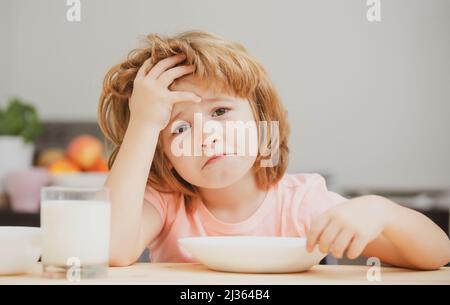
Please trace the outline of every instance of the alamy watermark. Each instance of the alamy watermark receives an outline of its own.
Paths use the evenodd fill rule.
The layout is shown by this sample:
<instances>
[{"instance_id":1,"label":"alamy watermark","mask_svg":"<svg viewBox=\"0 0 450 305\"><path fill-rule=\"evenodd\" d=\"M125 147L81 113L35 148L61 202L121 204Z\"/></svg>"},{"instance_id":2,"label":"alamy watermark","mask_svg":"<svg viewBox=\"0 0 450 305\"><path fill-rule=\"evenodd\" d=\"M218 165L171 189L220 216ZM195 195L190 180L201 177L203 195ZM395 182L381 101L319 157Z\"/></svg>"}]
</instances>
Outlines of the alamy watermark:
<instances>
[{"instance_id":1,"label":"alamy watermark","mask_svg":"<svg viewBox=\"0 0 450 305\"><path fill-rule=\"evenodd\" d=\"M381 0L367 0L366 3L369 7L366 14L366 17L369 22L380 22L381 20Z\"/></svg>"},{"instance_id":2,"label":"alamy watermark","mask_svg":"<svg viewBox=\"0 0 450 305\"><path fill-rule=\"evenodd\" d=\"M66 13L66 17L67 21L72 22L81 22L81 0L66 0L66 6L70 6L69 7ZM369 7L366 13L366 17L369 22L381 22L381 0L366 0L366 5Z\"/></svg>"},{"instance_id":3,"label":"alamy watermark","mask_svg":"<svg viewBox=\"0 0 450 305\"><path fill-rule=\"evenodd\" d=\"M175 121L171 126L171 131L175 136L171 143L171 151L173 155L177 157L184 156L206 156L210 157L216 155L239 156L262 156L260 167L273 167L279 164L279 147L280 143L279 125L279 121L261 121L257 124L253 120L245 122L237 120L233 121L229 120L224 123L213 120L209 120L203 123L203 113L195 113L194 116L193 126L184 121ZM186 131L178 132L179 129L188 125ZM204 138L204 134L208 135Z\"/></svg>"},{"instance_id":4,"label":"alamy watermark","mask_svg":"<svg viewBox=\"0 0 450 305\"><path fill-rule=\"evenodd\" d=\"M366 277L369 282L380 282L381 280L381 262L379 258L377 257L369 257L366 263L367 266L371 266L367 272Z\"/></svg>"},{"instance_id":5,"label":"alamy watermark","mask_svg":"<svg viewBox=\"0 0 450 305\"><path fill-rule=\"evenodd\" d=\"M66 17L67 21L72 22L80 22L81 20L81 0L67 0L66 3L67 7L68 5L69 7L66 13Z\"/></svg>"},{"instance_id":6,"label":"alamy watermark","mask_svg":"<svg viewBox=\"0 0 450 305\"><path fill-rule=\"evenodd\" d=\"M68 268L66 272L66 277L67 281L72 282L79 282L81 279L81 260L77 257L71 257L67 259L66 264Z\"/></svg>"}]
</instances>

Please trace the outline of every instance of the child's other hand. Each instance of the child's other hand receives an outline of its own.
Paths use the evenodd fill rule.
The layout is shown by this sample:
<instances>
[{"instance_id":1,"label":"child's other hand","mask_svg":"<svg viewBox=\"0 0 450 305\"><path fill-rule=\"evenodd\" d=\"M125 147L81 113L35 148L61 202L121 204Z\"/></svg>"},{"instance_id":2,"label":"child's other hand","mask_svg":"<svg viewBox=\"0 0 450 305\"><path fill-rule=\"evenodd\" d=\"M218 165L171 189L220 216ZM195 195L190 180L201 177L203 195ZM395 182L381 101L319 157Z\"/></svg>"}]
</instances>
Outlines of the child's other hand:
<instances>
[{"instance_id":1,"label":"child's other hand","mask_svg":"<svg viewBox=\"0 0 450 305\"><path fill-rule=\"evenodd\" d=\"M313 220L311 227L307 235L307 247L308 251L312 251L317 243L321 252L326 253L330 252L337 258L342 258L345 251L347 251L347 258L354 259L361 255L367 245L372 241L377 238L384 229L391 217L391 203L382 197L372 195L356 198L348 201L330 209Z\"/></svg>"},{"instance_id":2,"label":"child's other hand","mask_svg":"<svg viewBox=\"0 0 450 305\"><path fill-rule=\"evenodd\" d=\"M185 59L185 55L179 54L164 59L153 65L150 58L144 62L138 71L134 81L133 91L129 101L130 115L130 119L142 121L154 125L161 130L168 124L170 117L173 104L178 102L187 101L200 102L201 98L192 92L178 91L171 91L168 88L174 80L184 75L191 73L195 70L195 66L191 65L185 65L174 67L177 63L181 62Z\"/></svg>"}]
</instances>

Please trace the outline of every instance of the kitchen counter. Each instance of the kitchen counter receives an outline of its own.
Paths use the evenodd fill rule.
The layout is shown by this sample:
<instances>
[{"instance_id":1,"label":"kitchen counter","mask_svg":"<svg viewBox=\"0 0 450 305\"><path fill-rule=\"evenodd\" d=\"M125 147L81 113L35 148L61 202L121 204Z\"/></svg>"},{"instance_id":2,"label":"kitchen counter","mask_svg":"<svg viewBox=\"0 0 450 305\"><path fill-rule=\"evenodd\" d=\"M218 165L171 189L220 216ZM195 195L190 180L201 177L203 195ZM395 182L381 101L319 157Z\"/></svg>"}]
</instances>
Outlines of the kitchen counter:
<instances>
[{"instance_id":1,"label":"kitchen counter","mask_svg":"<svg viewBox=\"0 0 450 305\"><path fill-rule=\"evenodd\" d=\"M381 267L381 282L367 281L367 274L372 266L317 265L307 272L287 274L247 274L218 272L210 270L201 264L179 263L140 263L129 267L117 268L110 268L107 277L96 279L83 279L77 284L146 284L209 285L213 284L230 285L274 285L285 284L289 285L310 284L450 284L450 267L445 267L435 271L417 271L398 268ZM0 276L0 285L9 284L74 284L66 279L50 279L42 277L41 264L37 264L28 274L16 276Z\"/></svg>"}]
</instances>

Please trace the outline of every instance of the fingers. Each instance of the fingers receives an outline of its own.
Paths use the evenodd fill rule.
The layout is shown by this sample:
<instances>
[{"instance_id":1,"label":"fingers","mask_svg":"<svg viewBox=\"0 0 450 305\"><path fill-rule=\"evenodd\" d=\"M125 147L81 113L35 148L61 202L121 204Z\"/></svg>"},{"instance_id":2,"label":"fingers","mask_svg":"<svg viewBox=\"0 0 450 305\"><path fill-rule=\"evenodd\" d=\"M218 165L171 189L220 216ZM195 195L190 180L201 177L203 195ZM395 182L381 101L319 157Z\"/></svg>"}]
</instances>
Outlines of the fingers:
<instances>
[{"instance_id":1,"label":"fingers","mask_svg":"<svg viewBox=\"0 0 450 305\"><path fill-rule=\"evenodd\" d=\"M308 231L307 242L307 251L312 252L320 236L320 235L324 229L328 224L330 220L327 214L328 213L325 213L315 220L312 224L309 233Z\"/></svg>"},{"instance_id":2,"label":"fingers","mask_svg":"<svg viewBox=\"0 0 450 305\"><path fill-rule=\"evenodd\" d=\"M146 59L139 69L137 73L136 78L143 78L147 75L148 71L152 68L153 65L152 64L151 58Z\"/></svg>"},{"instance_id":3,"label":"fingers","mask_svg":"<svg viewBox=\"0 0 450 305\"><path fill-rule=\"evenodd\" d=\"M166 87L167 87L176 79L186 74L187 74L191 73L195 71L195 66L193 65L183 65L185 66L180 66L172 68L162 73L160 77L159 76L159 81Z\"/></svg>"},{"instance_id":4,"label":"fingers","mask_svg":"<svg viewBox=\"0 0 450 305\"><path fill-rule=\"evenodd\" d=\"M337 258L342 258L346 249L347 249L354 236L354 232L353 231L348 229L344 229L336 238L332 246L331 247L331 251L334 257Z\"/></svg>"},{"instance_id":5,"label":"fingers","mask_svg":"<svg viewBox=\"0 0 450 305\"><path fill-rule=\"evenodd\" d=\"M350 259L354 259L361 255L368 242L368 240L358 233L353 240L347 252L347 257Z\"/></svg>"},{"instance_id":6,"label":"fingers","mask_svg":"<svg viewBox=\"0 0 450 305\"><path fill-rule=\"evenodd\" d=\"M182 62L186 58L184 54L180 54L172 56L171 56L159 61L149 72L146 77L150 78L157 79L162 73L171 67L175 66L178 63Z\"/></svg>"},{"instance_id":7,"label":"fingers","mask_svg":"<svg viewBox=\"0 0 450 305\"><path fill-rule=\"evenodd\" d=\"M322 253L328 253L329 250L335 239L338 235L341 230L341 226L335 221L331 221L325 228L320 236L319 241L319 248Z\"/></svg>"},{"instance_id":8,"label":"fingers","mask_svg":"<svg viewBox=\"0 0 450 305\"><path fill-rule=\"evenodd\" d=\"M171 100L172 106L174 103L190 101L197 103L201 102L201 97L192 92L184 91L172 91L171 93L172 97Z\"/></svg>"}]
</instances>

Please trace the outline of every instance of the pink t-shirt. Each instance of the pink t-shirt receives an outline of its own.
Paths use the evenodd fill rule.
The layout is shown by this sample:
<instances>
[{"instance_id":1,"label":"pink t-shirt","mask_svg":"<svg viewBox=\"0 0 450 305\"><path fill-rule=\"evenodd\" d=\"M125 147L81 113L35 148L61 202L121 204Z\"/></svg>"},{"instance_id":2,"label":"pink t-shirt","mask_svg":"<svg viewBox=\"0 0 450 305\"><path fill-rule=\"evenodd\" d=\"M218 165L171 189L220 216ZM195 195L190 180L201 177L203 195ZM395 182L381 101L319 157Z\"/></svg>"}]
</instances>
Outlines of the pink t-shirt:
<instances>
[{"instance_id":1,"label":"pink t-shirt","mask_svg":"<svg viewBox=\"0 0 450 305\"><path fill-rule=\"evenodd\" d=\"M196 206L190 211L186 210L183 195L175 193L161 193L147 185L145 192L145 203L153 205L161 215L164 223L162 230L148 247L150 251L150 261L155 262L197 262L192 256L179 246L178 239L183 237L204 236L224 236L235 235L268 236L301 237L305 236L313 218L336 205L348 200L337 193L328 190L324 178L318 174L285 174L279 182L270 188L263 202L255 212L246 220L236 223L226 223L217 219L200 200L194 200L190 203Z\"/></svg>"}]
</instances>

